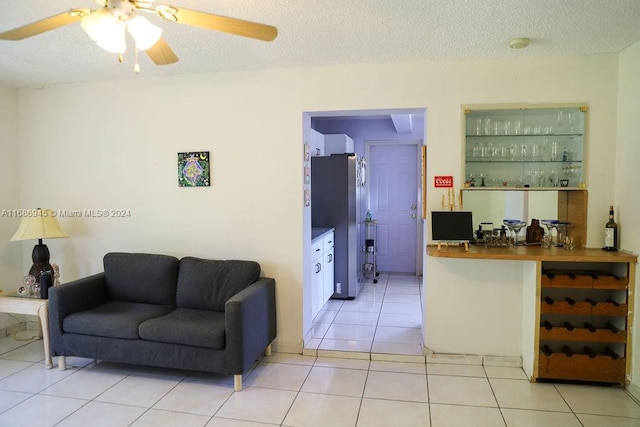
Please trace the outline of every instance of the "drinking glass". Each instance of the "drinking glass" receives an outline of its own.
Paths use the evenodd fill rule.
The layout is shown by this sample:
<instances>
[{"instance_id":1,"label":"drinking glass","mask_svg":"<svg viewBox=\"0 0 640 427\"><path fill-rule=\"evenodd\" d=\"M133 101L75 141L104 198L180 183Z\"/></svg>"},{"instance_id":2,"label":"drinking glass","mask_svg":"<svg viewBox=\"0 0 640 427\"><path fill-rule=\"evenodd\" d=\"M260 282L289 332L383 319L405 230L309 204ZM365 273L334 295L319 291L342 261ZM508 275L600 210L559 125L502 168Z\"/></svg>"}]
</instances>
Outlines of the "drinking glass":
<instances>
[{"instance_id":1,"label":"drinking glass","mask_svg":"<svg viewBox=\"0 0 640 427\"><path fill-rule=\"evenodd\" d=\"M562 134L563 132L564 113L561 109L557 114L557 116L554 133L557 134Z\"/></svg>"},{"instance_id":2,"label":"drinking glass","mask_svg":"<svg viewBox=\"0 0 640 427\"><path fill-rule=\"evenodd\" d=\"M568 234L568 229L571 223L567 222L556 222L555 226L557 230L557 235L556 246L563 246L565 242L565 240Z\"/></svg>"},{"instance_id":3,"label":"drinking glass","mask_svg":"<svg viewBox=\"0 0 640 427\"><path fill-rule=\"evenodd\" d=\"M485 117L483 121L484 128L483 126L484 135L491 135L492 129L491 125L492 125L491 119L489 117Z\"/></svg>"},{"instance_id":4,"label":"drinking glass","mask_svg":"<svg viewBox=\"0 0 640 427\"><path fill-rule=\"evenodd\" d=\"M504 129L503 128L502 122L498 120L495 120L493 126L493 134L496 135L500 135L502 134Z\"/></svg>"},{"instance_id":5,"label":"drinking glass","mask_svg":"<svg viewBox=\"0 0 640 427\"><path fill-rule=\"evenodd\" d=\"M555 141L554 140L551 144L551 149L550 160L552 161L556 161L558 158L558 143Z\"/></svg>"},{"instance_id":6,"label":"drinking glass","mask_svg":"<svg viewBox=\"0 0 640 427\"><path fill-rule=\"evenodd\" d=\"M550 240L550 245L554 244L553 243L553 230L556 229L557 231L556 225L559 221L558 220L550 219L545 219L540 221L547 229L547 233L544 237L549 236Z\"/></svg>"},{"instance_id":7,"label":"drinking glass","mask_svg":"<svg viewBox=\"0 0 640 427\"><path fill-rule=\"evenodd\" d=\"M514 121L513 128L513 135L521 135L522 133L522 120L520 119L518 119Z\"/></svg>"},{"instance_id":8,"label":"drinking glass","mask_svg":"<svg viewBox=\"0 0 640 427\"><path fill-rule=\"evenodd\" d=\"M504 219L503 223L510 231L513 236L513 247L517 246L519 231L526 226L526 222L520 220Z\"/></svg>"},{"instance_id":9,"label":"drinking glass","mask_svg":"<svg viewBox=\"0 0 640 427\"><path fill-rule=\"evenodd\" d=\"M475 135L480 136L478 135L482 135L483 127L483 119L480 117L479 117L475 119Z\"/></svg>"},{"instance_id":10,"label":"drinking glass","mask_svg":"<svg viewBox=\"0 0 640 427\"><path fill-rule=\"evenodd\" d=\"M539 146L537 143L533 143L531 147L531 160L534 161L535 161L539 160Z\"/></svg>"},{"instance_id":11,"label":"drinking glass","mask_svg":"<svg viewBox=\"0 0 640 427\"><path fill-rule=\"evenodd\" d=\"M504 135L511 135L512 129L512 124L511 120L505 120L504 123L503 127L504 131Z\"/></svg>"}]
</instances>

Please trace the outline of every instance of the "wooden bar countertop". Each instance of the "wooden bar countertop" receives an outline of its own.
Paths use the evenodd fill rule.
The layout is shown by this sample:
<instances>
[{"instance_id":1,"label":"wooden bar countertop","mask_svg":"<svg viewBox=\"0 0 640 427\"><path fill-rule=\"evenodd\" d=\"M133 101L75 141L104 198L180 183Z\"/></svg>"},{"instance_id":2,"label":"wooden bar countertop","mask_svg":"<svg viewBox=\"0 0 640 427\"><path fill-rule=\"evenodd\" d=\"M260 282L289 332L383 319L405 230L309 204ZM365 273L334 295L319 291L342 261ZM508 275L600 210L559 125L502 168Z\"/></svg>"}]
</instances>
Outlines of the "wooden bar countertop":
<instances>
[{"instance_id":1,"label":"wooden bar countertop","mask_svg":"<svg viewBox=\"0 0 640 427\"><path fill-rule=\"evenodd\" d=\"M627 251L605 251L600 248L584 248L566 249L562 247L543 248L539 246L519 246L515 248L511 247L488 247L473 245L469 245L469 250L465 251L464 246L441 246L439 251L437 245L427 245L427 252L429 256L445 258L484 259L530 261L590 262L623 262L636 263L638 255Z\"/></svg>"}]
</instances>

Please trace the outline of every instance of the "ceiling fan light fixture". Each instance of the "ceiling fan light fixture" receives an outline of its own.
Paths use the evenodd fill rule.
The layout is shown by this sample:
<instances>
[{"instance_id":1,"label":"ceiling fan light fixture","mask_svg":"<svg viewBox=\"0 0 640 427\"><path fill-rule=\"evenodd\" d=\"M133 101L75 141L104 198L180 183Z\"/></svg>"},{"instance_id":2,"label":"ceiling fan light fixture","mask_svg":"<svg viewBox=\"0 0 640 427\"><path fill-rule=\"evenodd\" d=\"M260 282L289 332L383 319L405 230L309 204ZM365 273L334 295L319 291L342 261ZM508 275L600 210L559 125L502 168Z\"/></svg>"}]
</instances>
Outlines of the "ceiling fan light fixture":
<instances>
[{"instance_id":1,"label":"ceiling fan light fixture","mask_svg":"<svg viewBox=\"0 0 640 427\"><path fill-rule=\"evenodd\" d=\"M127 28L130 34L136 42L136 46L138 50L143 51L153 47L160 38L162 33L162 29L153 24L147 19L141 16L137 16L127 22Z\"/></svg>"},{"instance_id":2,"label":"ceiling fan light fixture","mask_svg":"<svg viewBox=\"0 0 640 427\"><path fill-rule=\"evenodd\" d=\"M82 17L81 26L88 36L97 43L100 47L109 52L122 54L126 51L125 34L125 23L112 13L110 9L106 8L102 8Z\"/></svg>"},{"instance_id":3,"label":"ceiling fan light fixture","mask_svg":"<svg viewBox=\"0 0 640 427\"><path fill-rule=\"evenodd\" d=\"M97 45L108 52L113 53L122 54L126 51L125 32L125 27L124 23L120 22L119 25L113 27L112 32L107 36L97 41Z\"/></svg>"},{"instance_id":4,"label":"ceiling fan light fixture","mask_svg":"<svg viewBox=\"0 0 640 427\"><path fill-rule=\"evenodd\" d=\"M102 8L82 17L81 22L81 27L93 41L98 41L105 37L105 35L110 33L112 27L117 20L108 8Z\"/></svg>"}]
</instances>

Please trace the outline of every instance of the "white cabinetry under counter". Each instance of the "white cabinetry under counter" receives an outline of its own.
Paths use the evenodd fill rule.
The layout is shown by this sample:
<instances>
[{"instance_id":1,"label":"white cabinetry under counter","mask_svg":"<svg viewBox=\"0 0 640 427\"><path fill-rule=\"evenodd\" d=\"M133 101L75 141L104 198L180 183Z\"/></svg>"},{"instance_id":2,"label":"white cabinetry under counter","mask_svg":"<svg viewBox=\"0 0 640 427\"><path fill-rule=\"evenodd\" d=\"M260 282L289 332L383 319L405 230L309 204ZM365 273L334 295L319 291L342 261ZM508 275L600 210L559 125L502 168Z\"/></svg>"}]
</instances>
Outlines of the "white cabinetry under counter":
<instances>
[{"instance_id":1,"label":"white cabinetry under counter","mask_svg":"<svg viewBox=\"0 0 640 427\"><path fill-rule=\"evenodd\" d=\"M314 318L334 293L334 228L312 228L312 245L311 249L312 257L311 267L312 275L312 314Z\"/></svg>"}]
</instances>

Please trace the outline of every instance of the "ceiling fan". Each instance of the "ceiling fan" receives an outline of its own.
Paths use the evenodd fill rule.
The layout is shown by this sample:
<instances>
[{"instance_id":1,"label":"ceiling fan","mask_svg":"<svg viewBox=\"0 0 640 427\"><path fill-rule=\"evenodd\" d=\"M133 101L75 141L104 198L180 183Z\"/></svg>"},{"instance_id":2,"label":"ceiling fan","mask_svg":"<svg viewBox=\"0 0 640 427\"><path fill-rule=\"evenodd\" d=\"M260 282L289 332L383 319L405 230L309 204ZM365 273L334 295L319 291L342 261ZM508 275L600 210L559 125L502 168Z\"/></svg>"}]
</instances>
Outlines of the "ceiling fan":
<instances>
[{"instance_id":1,"label":"ceiling fan","mask_svg":"<svg viewBox=\"0 0 640 427\"><path fill-rule=\"evenodd\" d=\"M125 39L125 32L129 32L136 44L136 51L144 50L155 64L164 65L177 62L178 58L161 36L162 30L143 17L138 12L154 13L168 21L218 31L265 41L272 41L277 35L277 29L273 26L167 5L154 5L154 0L95 0L101 7L97 9L77 8L1 33L0 40L22 40L81 20L81 26L98 45L109 52L118 53L121 59L126 48Z\"/></svg>"}]
</instances>

